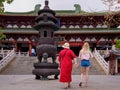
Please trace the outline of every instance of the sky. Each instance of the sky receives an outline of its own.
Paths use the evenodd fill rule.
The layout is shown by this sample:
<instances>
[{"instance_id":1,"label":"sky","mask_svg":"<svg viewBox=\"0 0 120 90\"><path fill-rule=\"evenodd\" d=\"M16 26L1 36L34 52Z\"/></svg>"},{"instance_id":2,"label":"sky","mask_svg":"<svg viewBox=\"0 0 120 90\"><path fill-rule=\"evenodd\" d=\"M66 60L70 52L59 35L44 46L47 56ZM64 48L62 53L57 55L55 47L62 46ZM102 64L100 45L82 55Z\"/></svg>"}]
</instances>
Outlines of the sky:
<instances>
[{"instance_id":1,"label":"sky","mask_svg":"<svg viewBox=\"0 0 120 90\"><path fill-rule=\"evenodd\" d=\"M75 10L74 4L80 4L82 10L89 12L96 12L103 11L107 10L107 7L105 6L101 0L49 0L49 5L50 9L55 10ZM42 5L40 9L43 9L44 5L44 1L46 0L14 0L11 4L7 4L5 3L4 5L5 9L5 13L6 11L11 12L26 12L34 10L34 8L36 4L40 4Z\"/></svg>"}]
</instances>

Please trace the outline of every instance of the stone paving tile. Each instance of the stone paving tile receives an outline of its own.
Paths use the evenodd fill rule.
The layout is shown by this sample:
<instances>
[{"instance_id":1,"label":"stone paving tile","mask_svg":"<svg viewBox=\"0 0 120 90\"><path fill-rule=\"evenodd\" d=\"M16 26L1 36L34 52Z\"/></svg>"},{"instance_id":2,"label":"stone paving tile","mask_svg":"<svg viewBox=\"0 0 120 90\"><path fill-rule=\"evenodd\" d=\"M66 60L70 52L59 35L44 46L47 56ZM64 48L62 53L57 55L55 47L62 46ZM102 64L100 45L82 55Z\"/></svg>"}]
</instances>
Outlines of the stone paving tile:
<instances>
[{"instance_id":1,"label":"stone paving tile","mask_svg":"<svg viewBox=\"0 0 120 90\"><path fill-rule=\"evenodd\" d=\"M0 90L64 90L63 87L63 83L60 83L58 79L57 80L53 80L52 76L50 76L51 80L36 80L34 75L0 75ZM113 76L107 75L90 75L89 78L89 86L86 88L84 85L84 80L83 83L83 87L80 87L78 86L79 82L80 75L72 75L72 79L73 79L71 84L72 86L69 90L120 90L120 76L118 75ZM84 79L85 81L85 78Z\"/></svg>"}]
</instances>

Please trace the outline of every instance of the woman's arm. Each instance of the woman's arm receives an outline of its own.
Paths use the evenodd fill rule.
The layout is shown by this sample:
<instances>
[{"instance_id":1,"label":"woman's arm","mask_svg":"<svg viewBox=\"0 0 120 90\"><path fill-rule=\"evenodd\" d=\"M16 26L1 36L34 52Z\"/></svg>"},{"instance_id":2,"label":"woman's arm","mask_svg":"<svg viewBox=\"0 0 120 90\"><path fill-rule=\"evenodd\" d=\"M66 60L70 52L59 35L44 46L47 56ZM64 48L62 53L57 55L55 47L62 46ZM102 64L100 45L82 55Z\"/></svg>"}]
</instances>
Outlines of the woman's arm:
<instances>
[{"instance_id":1,"label":"woman's arm","mask_svg":"<svg viewBox=\"0 0 120 90\"><path fill-rule=\"evenodd\" d=\"M81 51L79 51L79 56L78 56L80 59L81 55Z\"/></svg>"},{"instance_id":2,"label":"woman's arm","mask_svg":"<svg viewBox=\"0 0 120 90\"><path fill-rule=\"evenodd\" d=\"M75 58L73 59L75 64L77 64L77 59Z\"/></svg>"},{"instance_id":3,"label":"woman's arm","mask_svg":"<svg viewBox=\"0 0 120 90\"><path fill-rule=\"evenodd\" d=\"M91 51L90 52L90 57L93 58L93 55Z\"/></svg>"}]
</instances>

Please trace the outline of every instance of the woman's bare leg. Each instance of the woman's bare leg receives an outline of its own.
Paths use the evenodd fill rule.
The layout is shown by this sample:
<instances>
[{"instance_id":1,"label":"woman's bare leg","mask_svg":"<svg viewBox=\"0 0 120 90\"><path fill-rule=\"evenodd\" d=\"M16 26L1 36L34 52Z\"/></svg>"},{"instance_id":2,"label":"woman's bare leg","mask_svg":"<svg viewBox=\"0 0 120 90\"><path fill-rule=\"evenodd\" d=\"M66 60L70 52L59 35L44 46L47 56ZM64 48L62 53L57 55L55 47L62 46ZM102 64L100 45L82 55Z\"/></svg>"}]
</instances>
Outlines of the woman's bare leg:
<instances>
[{"instance_id":1,"label":"woman's bare leg","mask_svg":"<svg viewBox=\"0 0 120 90\"><path fill-rule=\"evenodd\" d=\"M84 74L84 69L85 68L81 67L81 71L80 82L79 86L83 85L82 84L82 82Z\"/></svg>"},{"instance_id":2,"label":"woman's bare leg","mask_svg":"<svg viewBox=\"0 0 120 90\"><path fill-rule=\"evenodd\" d=\"M81 71L80 82L82 82L84 74L84 69L85 68L81 67Z\"/></svg>"},{"instance_id":3,"label":"woman's bare leg","mask_svg":"<svg viewBox=\"0 0 120 90\"><path fill-rule=\"evenodd\" d=\"M66 81L64 84L64 88L67 89L68 87L68 83Z\"/></svg>"},{"instance_id":4,"label":"woman's bare leg","mask_svg":"<svg viewBox=\"0 0 120 90\"><path fill-rule=\"evenodd\" d=\"M86 81L85 85L87 88L88 84L89 74L89 67L86 67Z\"/></svg>"},{"instance_id":5,"label":"woman's bare leg","mask_svg":"<svg viewBox=\"0 0 120 90\"><path fill-rule=\"evenodd\" d=\"M70 82L68 82L68 88L72 87L71 86Z\"/></svg>"}]
</instances>

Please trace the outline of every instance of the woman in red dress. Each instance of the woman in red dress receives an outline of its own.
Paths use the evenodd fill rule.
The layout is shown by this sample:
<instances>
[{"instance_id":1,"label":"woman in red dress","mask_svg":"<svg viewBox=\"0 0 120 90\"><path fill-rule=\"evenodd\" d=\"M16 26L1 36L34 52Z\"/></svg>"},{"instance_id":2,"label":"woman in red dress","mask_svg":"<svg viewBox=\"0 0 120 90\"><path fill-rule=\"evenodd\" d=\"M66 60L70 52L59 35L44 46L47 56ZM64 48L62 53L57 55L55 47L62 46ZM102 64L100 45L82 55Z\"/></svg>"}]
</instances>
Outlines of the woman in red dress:
<instances>
[{"instance_id":1,"label":"woman in red dress","mask_svg":"<svg viewBox=\"0 0 120 90\"><path fill-rule=\"evenodd\" d=\"M60 65L60 77L59 81L64 83L64 88L66 89L70 87L70 83L72 80L72 60L74 60L74 63L77 64L76 57L76 56L72 50L70 50L70 46L69 43L66 43L62 46L64 49L60 51L58 58Z\"/></svg>"}]
</instances>

